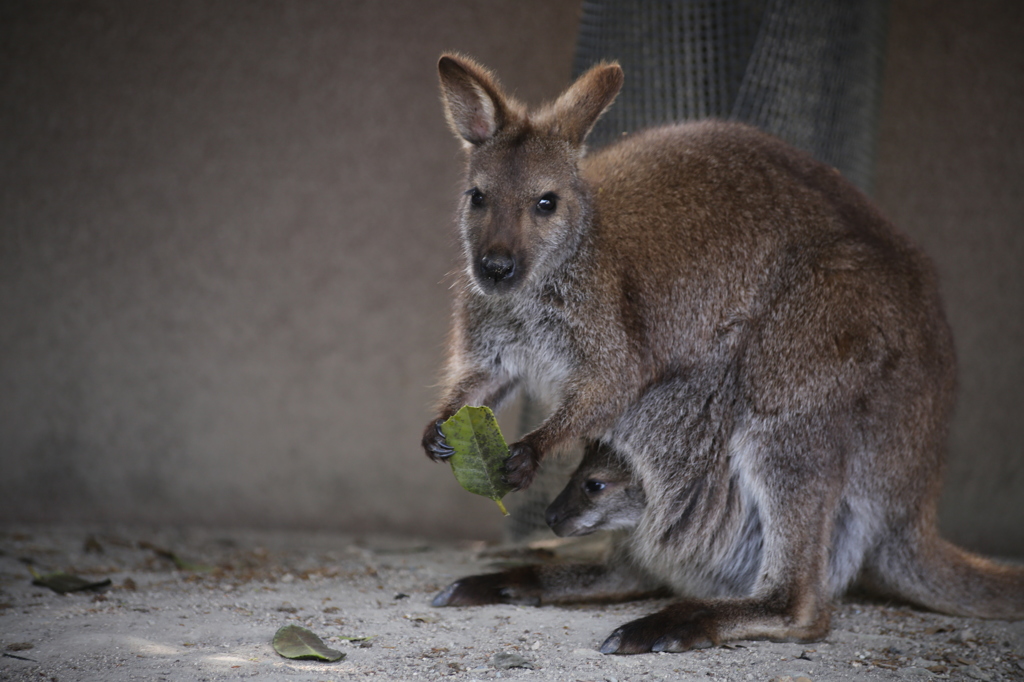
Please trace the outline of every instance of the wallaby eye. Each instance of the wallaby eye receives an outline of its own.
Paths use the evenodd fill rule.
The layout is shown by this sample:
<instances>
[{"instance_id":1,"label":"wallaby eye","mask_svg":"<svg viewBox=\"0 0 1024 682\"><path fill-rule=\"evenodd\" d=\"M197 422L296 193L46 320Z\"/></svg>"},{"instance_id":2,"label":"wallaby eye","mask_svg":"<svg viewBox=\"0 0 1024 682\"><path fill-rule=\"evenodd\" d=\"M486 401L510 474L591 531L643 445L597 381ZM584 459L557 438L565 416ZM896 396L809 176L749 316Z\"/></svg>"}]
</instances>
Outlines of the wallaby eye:
<instances>
[{"instance_id":1,"label":"wallaby eye","mask_svg":"<svg viewBox=\"0 0 1024 682\"><path fill-rule=\"evenodd\" d=\"M470 195L470 200L471 204L475 207L480 207L484 205L485 198L484 195L478 188L474 187L466 193Z\"/></svg>"},{"instance_id":2,"label":"wallaby eye","mask_svg":"<svg viewBox=\"0 0 1024 682\"><path fill-rule=\"evenodd\" d=\"M552 213L556 210L558 197L552 191L543 195L537 202L536 207L539 212L543 214L548 214Z\"/></svg>"},{"instance_id":3,"label":"wallaby eye","mask_svg":"<svg viewBox=\"0 0 1024 682\"><path fill-rule=\"evenodd\" d=\"M584 484L584 489L589 493L596 493L601 491L605 489L606 485L604 482L593 479L589 479Z\"/></svg>"}]
</instances>

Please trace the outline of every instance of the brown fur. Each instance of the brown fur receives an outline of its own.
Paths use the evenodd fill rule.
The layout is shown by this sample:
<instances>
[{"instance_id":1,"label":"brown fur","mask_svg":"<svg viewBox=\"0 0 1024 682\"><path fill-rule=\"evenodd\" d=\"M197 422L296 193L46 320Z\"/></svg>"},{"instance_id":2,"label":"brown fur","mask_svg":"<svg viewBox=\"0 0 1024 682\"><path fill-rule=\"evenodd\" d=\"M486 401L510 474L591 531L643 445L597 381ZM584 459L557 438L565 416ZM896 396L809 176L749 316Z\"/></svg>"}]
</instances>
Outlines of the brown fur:
<instances>
[{"instance_id":1,"label":"brown fur","mask_svg":"<svg viewBox=\"0 0 1024 682\"><path fill-rule=\"evenodd\" d=\"M529 485L544 454L580 438L604 443L626 457L649 501L635 535L633 557L687 600L613 632L602 651L678 650L735 637L811 640L827 633L832 600L862 571L883 589L947 613L999 617L1024 617L1024 571L997 566L940 540L934 528L947 426L953 402L955 359L932 265L860 192L833 170L773 138L743 125L711 121L646 130L589 156L582 147L586 134L622 86L621 68L600 64L583 75L553 104L533 113L504 95L492 75L469 59L446 55L439 66L448 121L468 150L467 187L459 223L466 265L458 280L444 395L422 442L432 459L451 453L435 425L465 404L494 405L521 388L553 405L549 418L511 447L505 476L517 489Z\"/></svg>"}]
</instances>

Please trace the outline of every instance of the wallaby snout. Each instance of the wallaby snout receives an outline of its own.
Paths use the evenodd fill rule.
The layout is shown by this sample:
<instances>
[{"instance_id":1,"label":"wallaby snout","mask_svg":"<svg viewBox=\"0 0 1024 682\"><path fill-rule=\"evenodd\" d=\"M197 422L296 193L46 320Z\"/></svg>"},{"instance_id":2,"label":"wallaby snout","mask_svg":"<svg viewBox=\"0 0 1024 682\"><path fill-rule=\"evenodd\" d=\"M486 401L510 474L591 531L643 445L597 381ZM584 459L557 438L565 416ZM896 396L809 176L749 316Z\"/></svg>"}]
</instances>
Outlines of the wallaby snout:
<instances>
[{"instance_id":1,"label":"wallaby snout","mask_svg":"<svg viewBox=\"0 0 1024 682\"><path fill-rule=\"evenodd\" d=\"M569 490L567 487L552 503L547 509L545 513L545 522L558 537L567 537L573 535L572 528L567 527L566 521L568 520L569 514L565 508L566 504L566 497Z\"/></svg>"},{"instance_id":2,"label":"wallaby snout","mask_svg":"<svg viewBox=\"0 0 1024 682\"><path fill-rule=\"evenodd\" d=\"M477 264L479 279L496 286L502 283L511 284L512 279L516 273L516 260L512 254L503 249L495 249L487 252L479 259Z\"/></svg>"},{"instance_id":3,"label":"wallaby snout","mask_svg":"<svg viewBox=\"0 0 1024 682\"><path fill-rule=\"evenodd\" d=\"M569 499L571 493L568 487L555 499L545 512L545 522L558 537L572 537L590 534L596 529L581 523L581 509L575 508L574 503L579 504L584 502L577 493L576 499Z\"/></svg>"}]
</instances>

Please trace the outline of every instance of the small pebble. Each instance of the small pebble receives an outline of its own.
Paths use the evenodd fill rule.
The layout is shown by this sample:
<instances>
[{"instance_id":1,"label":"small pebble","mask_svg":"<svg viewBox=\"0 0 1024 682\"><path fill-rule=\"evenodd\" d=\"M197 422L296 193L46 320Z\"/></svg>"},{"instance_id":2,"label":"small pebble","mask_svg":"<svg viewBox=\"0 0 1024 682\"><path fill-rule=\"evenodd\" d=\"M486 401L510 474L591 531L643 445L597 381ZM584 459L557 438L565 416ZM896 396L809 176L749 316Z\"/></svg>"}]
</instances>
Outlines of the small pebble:
<instances>
[{"instance_id":1,"label":"small pebble","mask_svg":"<svg viewBox=\"0 0 1024 682\"><path fill-rule=\"evenodd\" d=\"M962 669L964 673L969 677L976 680L980 680L984 682L989 682L994 679L991 674L980 669L973 664Z\"/></svg>"},{"instance_id":2,"label":"small pebble","mask_svg":"<svg viewBox=\"0 0 1024 682\"><path fill-rule=\"evenodd\" d=\"M512 653L499 652L494 654L488 663L494 668L498 670L506 670L516 668L535 669L534 664L520 655Z\"/></svg>"}]
</instances>

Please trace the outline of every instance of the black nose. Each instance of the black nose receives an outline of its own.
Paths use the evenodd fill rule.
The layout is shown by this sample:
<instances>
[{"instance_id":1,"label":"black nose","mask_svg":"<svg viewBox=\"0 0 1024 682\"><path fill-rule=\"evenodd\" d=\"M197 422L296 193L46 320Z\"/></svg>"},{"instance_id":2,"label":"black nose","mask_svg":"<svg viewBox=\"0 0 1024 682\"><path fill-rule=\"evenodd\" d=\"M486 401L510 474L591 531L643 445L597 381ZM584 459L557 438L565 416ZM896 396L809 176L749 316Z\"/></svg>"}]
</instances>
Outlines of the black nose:
<instances>
[{"instance_id":1,"label":"black nose","mask_svg":"<svg viewBox=\"0 0 1024 682\"><path fill-rule=\"evenodd\" d=\"M547 508L545 515L545 521L549 527L554 528L558 524L561 519L557 509L551 507Z\"/></svg>"},{"instance_id":2,"label":"black nose","mask_svg":"<svg viewBox=\"0 0 1024 682\"><path fill-rule=\"evenodd\" d=\"M515 269L515 261L511 255L506 253L494 253L485 255L482 257L480 262L481 270L484 276L496 283L511 277Z\"/></svg>"}]
</instances>

